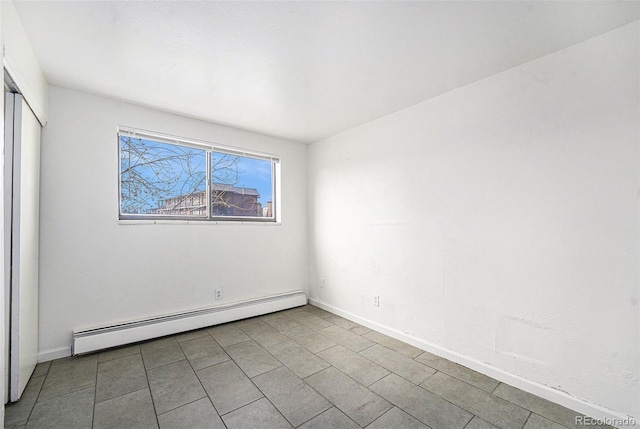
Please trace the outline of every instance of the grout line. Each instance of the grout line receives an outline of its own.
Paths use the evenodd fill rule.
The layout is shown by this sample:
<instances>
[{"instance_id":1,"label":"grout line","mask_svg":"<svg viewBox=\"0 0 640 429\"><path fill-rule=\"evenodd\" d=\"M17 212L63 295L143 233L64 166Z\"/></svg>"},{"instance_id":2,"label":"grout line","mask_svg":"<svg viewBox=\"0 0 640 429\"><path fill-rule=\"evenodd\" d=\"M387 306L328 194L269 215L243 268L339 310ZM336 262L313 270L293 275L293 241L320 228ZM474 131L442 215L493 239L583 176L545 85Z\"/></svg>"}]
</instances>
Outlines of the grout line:
<instances>
[{"instance_id":1,"label":"grout line","mask_svg":"<svg viewBox=\"0 0 640 429\"><path fill-rule=\"evenodd\" d=\"M160 414L161 415L200 400L206 397L208 398L208 394L201 381L197 375L195 370L184 352L180 343L176 340L183 354L187 363L191 369L196 379L202 388L205 396L201 397L189 402L173 408L165 411ZM163 367L168 365L177 363L178 362L182 362L182 359L163 366L153 368L152 370ZM156 412L156 419L158 419L158 415ZM151 393L150 384L149 386L150 393ZM180 335L179 333L174 335ZM155 405L154 410L155 412ZM159 419L158 424L159 426ZM202 337L197 337L200 338Z\"/></svg>"},{"instance_id":2,"label":"grout line","mask_svg":"<svg viewBox=\"0 0 640 429\"><path fill-rule=\"evenodd\" d=\"M258 398L247 403L229 411L223 414L219 414L220 417L226 416L234 412L252 404L264 398L266 399L267 398L263 395L262 397ZM226 427L226 422L225 425Z\"/></svg>"},{"instance_id":3,"label":"grout line","mask_svg":"<svg viewBox=\"0 0 640 429\"><path fill-rule=\"evenodd\" d=\"M472 415L472 418L467 422L463 428L464 429L468 428L468 427L474 419L476 417L481 418L475 415Z\"/></svg>"},{"instance_id":4,"label":"grout line","mask_svg":"<svg viewBox=\"0 0 640 429\"><path fill-rule=\"evenodd\" d=\"M427 380L435 375L440 372L479 391L492 396L493 397L503 401L511 405L519 408L529 412L529 413L533 413L533 411L527 408L522 405L515 403L509 400L493 394L493 392L497 389L498 385L490 392L489 392L447 373L446 371L436 370L436 373L432 374ZM418 386L434 394L443 399L443 397L436 393L431 391L420 385ZM550 418L546 418L549 420L562 426L562 424ZM454 404L455 405L466 410L467 411L472 412L458 405ZM498 386L499 385L504 383L499 382ZM551 403L555 405L559 405L552 402Z\"/></svg>"},{"instance_id":5,"label":"grout line","mask_svg":"<svg viewBox=\"0 0 640 429\"><path fill-rule=\"evenodd\" d=\"M142 341L140 342L130 343L119 346L109 348L105 349L97 350L95 352L91 352L98 355L98 364L104 363L119 359L124 357L128 357L137 354L141 354L140 345L141 345L149 341ZM118 349L133 348L137 346L138 349L137 352L133 352L129 354L126 354L121 356L100 361L100 355L118 350Z\"/></svg>"},{"instance_id":6,"label":"grout line","mask_svg":"<svg viewBox=\"0 0 640 429\"><path fill-rule=\"evenodd\" d=\"M34 403L34 407L39 401L42 390L43 389L51 370L53 363L52 361L51 364L48 370L42 385L39 390Z\"/></svg>"},{"instance_id":7,"label":"grout line","mask_svg":"<svg viewBox=\"0 0 640 429\"><path fill-rule=\"evenodd\" d=\"M435 372L427 377L419 383L416 383L410 380L399 374L390 368L387 367L382 364L378 363L367 357L357 353L361 357L368 360L374 364L386 370L390 373L375 382L370 385L372 385L376 383L391 374L393 374L402 379L410 383L419 387L421 383L422 383L434 375L438 371L434 369ZM432 368L425 365L425 367L432 369ZM404 356L399 353L394 352L399 355ZM393 350L389 349L388 350L393 352ZM381 347L386 347L381 345L380 345ZM370 348L375 346L371 346ZM369 349L365 349L364 351Z\"/></svg>"},{"instance_id":8,"label":"grout line","mask_svg":"<svg viewBox=\"0 0 640 429\"><path fill-rule=\"evenodd\" d=\"M160 416L176 410L183 407L194 403L206 398L207 399L209 399L205 389L205 396L195 399L191 401L178 406L167 410L157 415L158 417ZM143 389L139 389L138 391L141 390L145 390Z\"/></svg>"},{"instance_id":9,"label":"grout line","mask_svg":"<svg viewBox=\"0 0 640 429\"><path fill-rule=\"evenodd\" d=\"M217 415L219 416L221 421L222 421L224 426L226 427L226 425L222 419L222 416L213 402L213 401L209 395L209 393L205 387L202 383L202 381L198 375L196 370L191 366L198 381L202 387L206 395L207 400L208 399ZM228 362L228 360L203 368L199 369L201 370L205 370L204 369L208 368ZM229 355L230 361L231 359ZM191 365L190 361L189 364Z\"/></svg>"},{"instance_id":10,"label":"grout line","mask_svg":"<svg viewBox=\"0 0 640 429\"><path fill-rule=\"evenodd\" d=\"M292 372L286 365L283 364L279 366L271 369L267 371L253 376L254 377L249 377L245 372L245 374L249 379L253 381L253 379L259 377L263 375L268 374L279 369L283 368L283 367Z\"/></svg>"},{"instance_id":11,"label":"grout line","mask_svg":"<svg viewBox=\"0 0 640 429\"><path fill-rule=\"evenodd\" d=\"M440 372L454 379L470 386L483 392L488 394L492 394L494 390L498 387L497 386L493 388L490 392L475 385L454 375L450 374L447 370L442 370L418 361L416 362L421 363L429 368L430 368L436 371L436 372ZM463 367L467 369L469 368ZM435 375L435 373L431 375ZM518 404L513 404L516 405Z\"/></svg>"},{"instance_id":12,"label":"grout line","mask_svg":"<svg viewBox=\"0 0 640 429\"><path fill-rule=\"evenodd\" d=\"M392 406L393 407L383 413L375 419L370 423L366 426L372 425L375 422L382 418L385 415L390 412L395 408L397 408L408 415L415 419L417 421L423 424L425 423L407 413L399 407L398 407L394 404L388 401Z\"/></svg>"},{"instance_id":13,"label":"grout line","mask_svg":"<svg viewBox=\"0 0 640 429\"><path fill-rule=\"evenodd\" d=\"M287 422L293 426L293 422L290 421L281 410L277 407L260 387L254 382L253 378L261 376L277 370L281 368L285 368L286 370L290 372L296 377L301 380L304 385L308 387L318 394L320 397L324 398L327 402L333 406L336 405L323 396L307 383L302 378L297 376L289 367L282 362L276 357L267 350L268 349L260 344L257 345L261 348L278 362L282 365L279 366L263 373L255 375L252 379L236 362L236 364L244 374L256 388L263 396L276 410ZM312 419L326 411L324 410L311 418ZM261 398L254 401L250 403L252 403L263 398ZM244 333L252 337L248 333ZM249 405L248 403L242 407ZM317 357L313 352L312 354ZM292 340L289 337L288 340ZM276 345L282 343L277 343ZM296 342L300 346L300 345Z\"/></svg>"},{"instance_id":14,"label":"grout line","mask_svg":"<svg viewBox=\"0 0 640 429\"><path fill-rule=\"evenodd\" d=\"M265 399L269 402L280 415L293 427L293 424L284 414L271 400L265 393L265 392L260 389L253 381L254 380L250 379L251 381L261 393ZM270 372L279 368L276 368L272 370L267 372ZM258 377L259 375L255 376ZM259 400L263 398L258 399ZM254 401L255 402L258 400Z\"/></svg>"},{"instance_id":15,"label":"grout line","mask_svg":"<svg viewBox=\"0 0 640 429\"><path fill-rule=\"evenodd\" d=\"M97 401L98 376L99 368L99 354L100 353L96 354L96 370L94 388L94 395L92 409L91 423L91 427L93 428L95 420L95 412Z\"/></svg>"},{"instance_id":16,"label":"grout line","mask_svg":"<svg viewBox=\"0 0 640 429\"><path fill-rule=\"evenodd\" d=\"M221 346L223 350L229 357L231 362L235 363L234 364L242 373L253 385L262 395L262 397L265 397L264 393L259 389L248 375L240 366L236 360L229 354L225 348ZM244 407L257 401L263 398L259 398L255 400L241 406L235 409L229 411L224 414L225 415L226 415L234 411ZM235 343L238 344L248 341L253 341L255 342L251 337L247 335L249 338L249 340L243 341L239 342L241 343ZM242 328L235 326L239 329L244 333L245 332L240 329ZM223 414L219 414L222 419ZM231 346L235 344L231 344L226 347ZM257 345L261 347L259 344ZM230 361L226 361L224 362L228 362ZM206 393L206 388L205 391Z\"/></svg>"},{"instance_id":17,"label":"grout line","mask_svg":"<svg viewBox=\"0 0 640 429\"><path fill-rule=\"evenodd\" d=\"M147 387L149 391L149 394L152 400L152 405L156 421L156 424L160 427L155 403L152 391L150 386L147 368L145 363L144 356L142 353L142 349L140 349L141 357L142 362L146 380L147 382Z\"/></svg>"},{"instance_id":18,"label":"grout line","mask_svg":"<svg viewBox=\"0 0 640 429\"><path fill-rule=\"evenodd\" d=\"M360 426L335 404L330 400L319 392L312 386L308 383L307 383L306 379L320 372L328 369L332 367L338 369L332 366L334 365L330 365L330 366L314 373L315 374L311 374L303 379L301 378L302 382L311 389L324 399L332 406L325 410L308 420L307 422L315 418L331 409L332 407L336 409L352 421L358 426ZM305 424L305 422L298 426L299 427Z\"/></svg>"},{"instance_id":19,"label":"grout line","mask_svg":"<svg viewBox=\"0 0 640 429\"><path fill-rule=\"evenodd\" d=\"M335 407L335 405L329 401L328 402L332 405L328 408L313 416L307 420L303 422L294 428L298 428L304 425L310 421L314 419L324 413L330 409Z\"/></svg>"},{"instance_id":20,"label":"grout line","mask_svg":"<svg viewBox=\"0 0 640 429\"><path fill-rule=\"evenodd\" d=\"M47 370L47 374L45 374L42 384L38 390L36 397L32 406L24 423L25 428L34 410L43 387L47 377L49 373ZM5 414L5 420L6 418L6 412ZM32 379L28 380L31 381L31 380Z\"/></svg>"},{"instance_id":21,"label":"grout line","mask_svg":"<svg viewBox=\"0 0 640 429\"><path fill-rule=\"evenodd\" d=\"M181 359L180 359L170 362L157 366L154 367L147 370L146 368L145 371L153 371L157 369L162 368L169 365L174 364L183 360L188 360L185 355L185 357Z\"/></svg>"},{"instance_id":22,"label":"grout line","mask_svg":"<svg viewBox=\"0 0 640 429\"><path fill-rule=\"evenodd\" d=\"M335 366L331 365L331 366L322 370L323 371L333 368L357 384L365 389L370 393L376 396L391 405L390 409L384 412L374 420L376 420L388 412L396 406L396 405L389 401L385 398L370 389L348 375ZM324 398L344 415L352 421L359 427L362 426L356 422L344 411L330 400L327 398L306 382L306 378L313 376L311 375L302 380L314 390L321 396ZM422 423L425 423L420 420L415 418ZM387 377L389 374L384 377L381 380ZM367 426L373 423L373 420L372 422L367 425ZM400 407L397 408L401 409Z\"/></svg>"},{"instance_id":23,"label":"grout line","mask_svg":"<svg viewBox=\"0 0 640 429\"><path fill-rule=\"evenodd\" d=\"M456 407L461 409L473 415L477 415L472 411L459 404L454 403L437 393L432 391L421 385L417 386L432 394L436 396L442 400L451 404ZM467 383L461 380L458 380L486 394L490 395L492 394ZM516 404L513 404L508 401L504 401L512 405L531 413L531 411L527 409ZM477 416L483 420L481 416ZM434 373L431 377L432 377L436 374ZM442 372L438 370L437 372ZM444 374L449 375L447 374L443 372ZM498 397L496 398L503 399Z\"/></svg>"},{"instance_id":24,"label":"grout line","mask_svg":"<svg viewBox=\"0 0 640 429\"><path fill-rule=\"evenodd\" d=\"M180 344L187 342L195 341L210 335L206 330L206 328L204 328L200 330L196 330L195 332L201 331L202 330L206 332L202 335L196 337L179 340L178 341L177 336L181 335L183 334L174 334L176 335L176 343L177 341L179 345Z\"/></svg>"},{"instance_id":25,"label":"grout line","mask_svg":"<svg viewBox=\"0 0 640 429\"><path fill-rule=\"evenodd\" d=\"M374 343L370 346L366 347L366 348L361 350L357 352L354 352L360 355L361 353L374 347L380 344L377 343L372 341Z\"/></svg>"},{"instance_id":26,"label":"grout line","mask_svg":"<svg viewBox=\"0 0 640 429\"><path fill-rule=\"evenodd\" d=\"M126 395L138 392L149 388L147 387L149 386L141 388L135 390L117 395L101 401L94 404L101 404L105 402L109 401L113 399L119 398Z\"/></svg>"}]
</instances>

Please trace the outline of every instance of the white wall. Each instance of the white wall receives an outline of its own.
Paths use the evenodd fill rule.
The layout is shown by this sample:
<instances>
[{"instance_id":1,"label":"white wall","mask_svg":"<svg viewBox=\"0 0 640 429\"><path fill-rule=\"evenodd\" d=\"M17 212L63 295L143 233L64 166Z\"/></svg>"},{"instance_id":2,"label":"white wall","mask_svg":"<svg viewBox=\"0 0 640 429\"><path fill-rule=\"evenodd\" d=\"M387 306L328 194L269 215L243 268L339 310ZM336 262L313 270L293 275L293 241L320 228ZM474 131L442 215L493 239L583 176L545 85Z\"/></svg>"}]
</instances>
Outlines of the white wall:
<instances>
[{"instance_id":1,"label":"white wall","mask_svg":"<svg viewBox=\"0 0 640 429\"><path fill-rule=\"evenodd\" d=\"M40 360L69 353L72 331L193 309L307 288L308 272L307 205L307 146L292 142L191 119L56 87L50 87L50 110L49 123L42 133L40 304ZM275 154L281 157L282 225L215 225L211 224L125 225L118 223L118 164L116 128L118 124ZM214 301L214 288L224 287L224 300Z\"/></svg>"},{"instance_id":2,"label":"white wall","mask_svg":"<svg viewBox=\"0 0 640 429\"><path fill-rule=\"evenodd\" d=\"M540 384L612 410L640 417L638 388L639 196L639 25L635 23L313 144L309 151L311 296L330 307L414 338L437 349L453 351L478 362ZM371 305L373 294L380 294L380 308Z\"/></svg>"},{"instance_id":3,"label":"white wall","mask_svg":"<svg viewBox=\"0 0 640 429\"><path fill-rule=\"evenodd\" d=\"M48 101L47 97L48 85L16 10L12 1L6 0L0 3L2 16L3 64L41 124L46 125L48 113Z\"/></svg>"},{"instance_id":4,"label":"white wall","mask_svg":"<svg viewBox=\"0 0 640 429\"><path fill-rule=\"evenodd\" d=\"M6 359L8 351L8 337L5 324L5 317L7 317L5 309L5 301L4 297L7 286L4 280L2 281L3 289L0 293L0 333L2 333L2 339L0 339L1 348L0 359L0 391L3 399L0 405L0 428L4 428L4 421L5 411L4 404L7 399L8 390L7 381L5 376L8 370ZM0 135L2 139L2 152L0 155L0 189L4 189L4 155L5 151L4 124L5 99L3 90L2 100L0 100ZM0 200L0 223L3 227L0 227L0 243L4 243L4 226L5 222L4 209L4 192L3 196ZM5 278L4 264L5 265L4 251L0 251L0 280ZM4 15L0 6L0 47L3 47L2 27L2 19Z\"/></svg>"}]
</instances>

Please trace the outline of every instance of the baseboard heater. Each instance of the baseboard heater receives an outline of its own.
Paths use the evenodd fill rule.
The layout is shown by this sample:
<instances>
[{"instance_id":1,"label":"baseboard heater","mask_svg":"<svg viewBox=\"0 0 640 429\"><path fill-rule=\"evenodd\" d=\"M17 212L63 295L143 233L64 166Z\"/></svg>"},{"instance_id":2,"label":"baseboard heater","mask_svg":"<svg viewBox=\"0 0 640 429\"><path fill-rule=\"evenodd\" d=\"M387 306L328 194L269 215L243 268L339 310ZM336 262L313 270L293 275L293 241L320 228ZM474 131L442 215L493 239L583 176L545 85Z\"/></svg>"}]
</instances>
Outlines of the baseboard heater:
<instances>
[{"instance_id":1,"label":"baseboard heater","mask_svg":"<svg viewBox=\"0 0 640 429\"><path fill-rule=\"evenodd\" d=\"M151 318L92 329L77 331L73 331L73 339L72 354L77 355L174 334L274 312L307 304L306 294L301 290L287 293L258 298L201 309Z\"/></svg>"}]
</instances>

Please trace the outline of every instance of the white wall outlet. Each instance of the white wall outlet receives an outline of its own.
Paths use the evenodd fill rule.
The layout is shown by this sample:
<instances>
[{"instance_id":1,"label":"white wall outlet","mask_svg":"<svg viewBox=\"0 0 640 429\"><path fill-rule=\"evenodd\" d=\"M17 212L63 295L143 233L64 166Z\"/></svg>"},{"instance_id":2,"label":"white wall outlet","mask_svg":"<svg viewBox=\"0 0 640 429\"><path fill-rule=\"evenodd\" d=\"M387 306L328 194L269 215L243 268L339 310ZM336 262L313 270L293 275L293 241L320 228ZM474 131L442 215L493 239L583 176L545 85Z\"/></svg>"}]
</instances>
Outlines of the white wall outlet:
<instances>
[{"instance_id":1,"label":"white wall outlet","mask_svg":"<svg viewBox=\"0 0 640 429\"><path fill-rule=\"evenodd\" d=\"M379 307L380 303L379 305L379 295L374 295L373 298L373 302L372 300L373 306Z\"/></svg>"},{"instance_id":2,"label":"white wall outlet","mask_svg":"<svg viewBox=\"0 0 640 429\"><path fill-rule=\"evenodd\" d=\"M325 280L324 278L320 278L320 288L323 289L325 288Z\"/></svg>"},{"instance_id":3,"label":"white wall outlet","mask_svg":"<svg viewBox=\"0 0 640 429\"><path fill-rule=\"evenodd\" d=\"M215 299L218 300L222 299L223 293L223 292L222 288L217 288L219 289L215 289Z\"/></svg>"}]
</instances>

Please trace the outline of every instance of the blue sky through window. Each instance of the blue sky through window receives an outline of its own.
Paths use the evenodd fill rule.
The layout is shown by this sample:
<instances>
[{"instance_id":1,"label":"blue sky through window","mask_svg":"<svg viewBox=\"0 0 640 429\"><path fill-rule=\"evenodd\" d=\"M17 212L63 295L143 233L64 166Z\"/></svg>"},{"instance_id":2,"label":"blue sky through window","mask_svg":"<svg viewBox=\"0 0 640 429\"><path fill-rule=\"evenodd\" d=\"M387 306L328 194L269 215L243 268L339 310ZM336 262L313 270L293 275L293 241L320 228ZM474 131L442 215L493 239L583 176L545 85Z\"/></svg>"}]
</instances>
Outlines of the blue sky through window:
<instances>
[{"instance_id":1,"label":"blue sky through window","mask_svg":"<svg viewBox=\"0 0 640 429\"><path fill-rule=\"evenodd\" d=\"M215 183L222 183L239 187L256 189L260 195L259 201L263 207L267 207L268 202L273 200L273 165L272 161L208 151L177 144L165 143L122 135L119 137L120 151L121 214L145 214L160 213L159 209L165 209L164 202L173 198L172 204L177 202L176 197L186 196L206 190L206 157L211 154L211 180Z\"/></svg>"},{"instance_id":2,"label":"blue sky through window","mask_svg":"<svg viewBox=\"0 0 640 429\"><path fill-rule=\"evenodd\" d=\"M160 201L179 196L206 190L206 151L183 146L124 136L120 136L121 199L121 207L122 213L133 214L141 214L158 207Z\"/></svg>"},{"instance_id":3,"label":"blue sky through window","mask_svg":"<svg viewBox=\"0 0 640 429\"><path fill-rule=\"evenodd\" d=\"M212 152L212 182L231 184L237 187L253 188L258 190L260 196L259 201L264 208L269 201L273 201L272 170L272 161ZM224 168L215 169L222 164L227 166ZM235 165L230 166L231 162Z\"/></svg>"}]
</instances>

